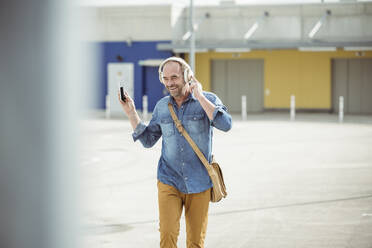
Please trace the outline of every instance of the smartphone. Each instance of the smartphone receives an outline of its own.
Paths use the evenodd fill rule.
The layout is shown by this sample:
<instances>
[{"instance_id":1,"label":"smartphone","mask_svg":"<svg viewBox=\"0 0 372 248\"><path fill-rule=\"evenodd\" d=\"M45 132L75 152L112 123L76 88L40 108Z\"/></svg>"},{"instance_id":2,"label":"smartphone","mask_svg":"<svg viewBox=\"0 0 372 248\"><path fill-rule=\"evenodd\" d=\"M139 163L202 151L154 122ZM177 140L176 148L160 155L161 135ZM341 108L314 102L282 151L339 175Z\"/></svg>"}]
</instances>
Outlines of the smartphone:
<instances>
[{"instance_id":1,"label":"smartphone","mask_svg":"<svg viewBox=\"0 0 372 248\"><path fill-rule=\"evenodd\" d=\"M120 92L120 97L121 101L126 102L126 97L124 93L125 92L124 87L125 83L124 81L120 81L118 84L118 85Z\"/></svg>"},{"instance_id":2,"label":"smartphone","mask_svg":"<svg viewBox=\"0 0 372 248\"><path fill-rule=\"evenodd\" d=\"M124 87L122 86L120 86L120 96L122 101L125 102L126 102L126 97L124 93Z\"/></svg>"}]
</instances>

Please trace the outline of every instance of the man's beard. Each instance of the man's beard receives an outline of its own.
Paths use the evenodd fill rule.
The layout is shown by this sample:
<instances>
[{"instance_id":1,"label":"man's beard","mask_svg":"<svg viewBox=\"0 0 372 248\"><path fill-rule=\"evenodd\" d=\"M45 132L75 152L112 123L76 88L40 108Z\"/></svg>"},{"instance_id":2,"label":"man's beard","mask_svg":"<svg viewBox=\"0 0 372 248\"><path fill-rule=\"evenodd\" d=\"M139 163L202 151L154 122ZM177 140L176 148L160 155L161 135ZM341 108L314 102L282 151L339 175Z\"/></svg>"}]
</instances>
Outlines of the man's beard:
<instances>
[{"instance_id":1,"label":"man's beard","mask_svg":"<svg viewBox=\"0 0 372 248\"><path fill-rule=\"evenodd\" d=\"M167 88L168 91L172 97L178 97L184 95L182 94L183 92L183 87L181 87L177 85L176 86L172 86Z\"/></svg>"}]
</instances>

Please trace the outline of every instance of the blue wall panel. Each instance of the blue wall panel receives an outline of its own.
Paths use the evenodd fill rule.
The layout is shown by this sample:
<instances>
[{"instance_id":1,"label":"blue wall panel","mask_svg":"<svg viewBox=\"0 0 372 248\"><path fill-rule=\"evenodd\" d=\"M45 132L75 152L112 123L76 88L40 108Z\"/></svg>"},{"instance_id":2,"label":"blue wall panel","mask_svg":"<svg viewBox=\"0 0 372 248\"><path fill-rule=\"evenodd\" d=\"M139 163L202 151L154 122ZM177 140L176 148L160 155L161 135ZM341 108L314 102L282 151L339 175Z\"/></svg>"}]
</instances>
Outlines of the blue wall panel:
<instances>
[{"instance_id":1,"label":"blue wall panel","mask_svg":"<svg viewBox=\"0 0 372 248\"><path fill-rule=\"evenodd\" d=\"M113 62L125 62L134 63L134 100L137 109L142 109L142 96L147 92L149 100L149 110L152 111L155 99L160 99L163 95L163 87L158 79L156 67L143 67L137 64L140 60L151 59L163 59L172 56L172 53L168 51L158 51L156 47L157 43L171 42L169 41L157 41L139 42L133 41L130 46L125 42L103 42L99 43L102 56L103 57L99 64L101 72L100 75L100 84L98 88L99 93L97 105L94 107L101 109L105 109L105 97L107 94L107 64ZM145 80L149 81L147 84ZM150 84L152 86L145 86ZM152 88L156 86L159 88Z\"/></svg>"}]
</instances>

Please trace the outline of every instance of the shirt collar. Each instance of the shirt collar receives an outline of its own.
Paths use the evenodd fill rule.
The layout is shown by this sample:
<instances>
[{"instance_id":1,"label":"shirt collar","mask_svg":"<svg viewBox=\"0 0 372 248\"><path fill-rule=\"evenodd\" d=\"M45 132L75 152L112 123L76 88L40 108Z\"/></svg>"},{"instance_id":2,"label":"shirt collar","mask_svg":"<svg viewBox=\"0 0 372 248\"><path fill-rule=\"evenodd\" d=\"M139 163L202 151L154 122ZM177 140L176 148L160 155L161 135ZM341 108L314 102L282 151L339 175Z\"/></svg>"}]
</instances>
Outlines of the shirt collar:
<instances>
[{"instance_id":1,"label":"shirt collar","mask_svg":"<svg viewBox=\"0 0 372 248\"><path fill-rule=\"evenodd\" d=\"M187 102L191 100L197 101L196 100L195 96L191 93L190 93L187 98L186 98L184 102ZM176 104L176 103L173 97L171 96L170 95L169 101L170 103L175 104Z\"/></svg>"}]
</instances>

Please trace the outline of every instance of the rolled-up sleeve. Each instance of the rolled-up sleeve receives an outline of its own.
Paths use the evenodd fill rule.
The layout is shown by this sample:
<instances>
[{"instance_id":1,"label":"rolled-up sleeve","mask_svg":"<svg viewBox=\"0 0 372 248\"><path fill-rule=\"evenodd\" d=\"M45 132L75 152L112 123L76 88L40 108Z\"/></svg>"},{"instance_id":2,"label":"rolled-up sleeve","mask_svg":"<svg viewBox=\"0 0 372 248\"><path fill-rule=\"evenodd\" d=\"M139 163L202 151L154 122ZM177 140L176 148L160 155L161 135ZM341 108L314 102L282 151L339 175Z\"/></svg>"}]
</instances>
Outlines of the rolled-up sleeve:
<instances>
[{"instance_id":1,"label":"rolled-up sleeve","mask_svg":"<svg viewBox=\"0 0 372 248\"><path fill-rule=\"evenodd\" d=\"M150 122L147 126L142 122L139 123L135 129L132 135L134 141L140 140L144 147L149 148L151 147L158 141L162 134L161 129L158 123L157 122L157 112L155 107L152 118Z\"/></svg>"},{"instance_id":2,"label":"rolled-up sleeve","mask_svg":"<svg viewBox=\"0 0 372 248\"><path fill-rule=\"evenodd\" d=\"M134 141L137 141L139 138L143 133L146 129L147 126L141 121L137 126L134 131L132 135Z\"/></svg>"},{"instance_id":3,"label":"rolled-up sleeve","mask_svg":"<svg viewBox=\"0 0 372 248\"><path fill-rule=\"evenodd\" d=\"M232 126L232 120L231 116L227 111L226 105L225 107L222 102L217 96L213 94L209 99L216 107L213 113L213 120L211 121L211 125L220 130L225 131L225 132L230 130Z\"/></svg>"}]
</instances>

